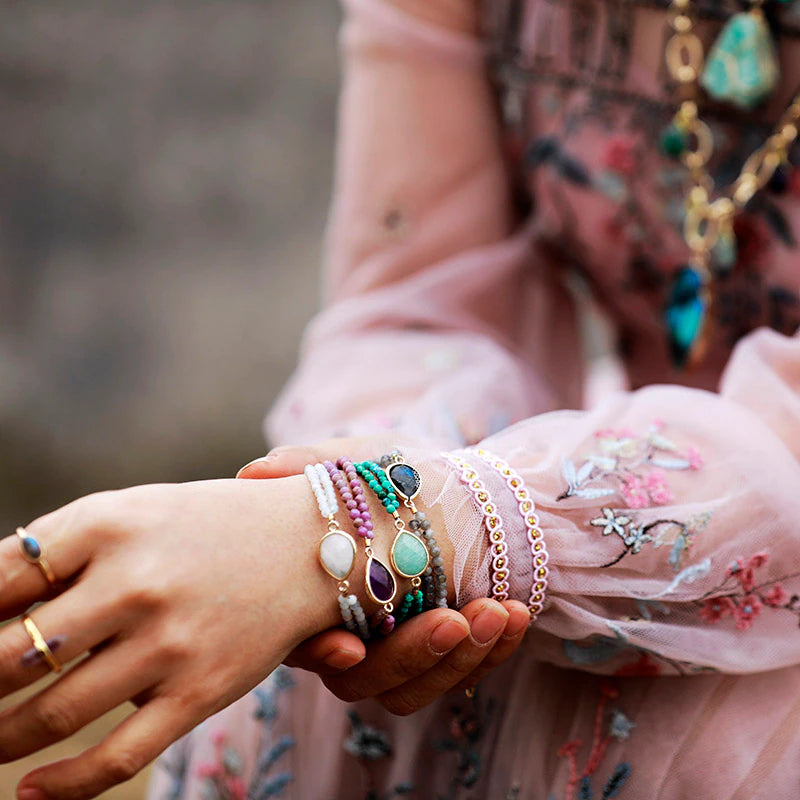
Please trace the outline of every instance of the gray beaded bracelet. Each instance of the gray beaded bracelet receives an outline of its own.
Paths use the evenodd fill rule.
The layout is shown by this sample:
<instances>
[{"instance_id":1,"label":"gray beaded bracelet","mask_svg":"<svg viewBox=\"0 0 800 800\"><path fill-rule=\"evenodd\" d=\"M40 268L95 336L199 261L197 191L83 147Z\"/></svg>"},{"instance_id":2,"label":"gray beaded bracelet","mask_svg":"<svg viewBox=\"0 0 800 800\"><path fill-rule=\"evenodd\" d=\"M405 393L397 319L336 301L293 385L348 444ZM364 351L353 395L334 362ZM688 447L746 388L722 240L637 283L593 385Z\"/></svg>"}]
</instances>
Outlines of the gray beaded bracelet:
<instances>
[{"instance_id":1,"label":"gray beaded bracelet","mask_svg":"<svg viewBox=\"0 0 800 800\"><path fill-rule=\"evenodd\" d=\"M422 582L426 608L438 607L447 608L447 580L442 557L429 521L425 513L417 509L412 499L419 493L421 486L421 479L418 471L404 461L402 454L398 449L389 454L381 457L379 463L384 469L398 496L402 498L404 505L412 511L413 517L408 526L414 532L421 532L431 557L431 563L424 573ZM432 583L432 589L427 588Z\"/></svg>"}]
</instances>

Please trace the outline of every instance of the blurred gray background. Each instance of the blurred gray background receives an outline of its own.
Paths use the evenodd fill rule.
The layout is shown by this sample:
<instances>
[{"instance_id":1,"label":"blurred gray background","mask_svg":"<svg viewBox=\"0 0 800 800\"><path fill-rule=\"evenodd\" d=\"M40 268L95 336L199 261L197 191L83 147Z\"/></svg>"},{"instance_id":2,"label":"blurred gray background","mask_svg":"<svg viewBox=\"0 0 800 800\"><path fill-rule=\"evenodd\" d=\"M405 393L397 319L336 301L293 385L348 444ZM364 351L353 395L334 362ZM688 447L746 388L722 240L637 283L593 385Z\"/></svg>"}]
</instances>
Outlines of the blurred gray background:
<instances>
[{"instance_id":1,"label":"blurred gray background","mask_svg":"<svg viewBox=\"0 0 800 800\"><path fill-rule=\"evenodd\" d=\"M0 29L0 518L2 533L83 493L140 482L175 481L232 475L240 465L265 451L260 429L262 416L291 370L303 326L317 307L320 245L329 196L338 69L335 34L340 15L334 0L115 0L111 3L87 0L5 0ZM0 798L12 797L16 780L30 768L29 763L0 767ZM44 755L46 760L74 752L98 737L96 729ZM141 797L141 782L105 795L117 798Z\"/></svg>"}]
</instances>

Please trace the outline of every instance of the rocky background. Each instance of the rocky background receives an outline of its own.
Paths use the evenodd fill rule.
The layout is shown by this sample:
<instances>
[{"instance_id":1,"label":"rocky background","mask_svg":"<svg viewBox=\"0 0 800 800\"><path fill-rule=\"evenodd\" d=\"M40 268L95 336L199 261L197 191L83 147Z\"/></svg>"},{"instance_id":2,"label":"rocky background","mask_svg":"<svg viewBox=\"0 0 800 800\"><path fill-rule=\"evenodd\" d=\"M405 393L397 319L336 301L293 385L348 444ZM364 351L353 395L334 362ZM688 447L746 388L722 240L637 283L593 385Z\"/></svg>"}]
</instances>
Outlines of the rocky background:
<instances>
[{"instance_id":1,"label":"rocky background","mask_svg":"<svg viewBox=\"0 0 800 800\"><path fill-rule=\"evenodd\" d=\"M319 250L329 194L337 71L336 50L337 4L320 0L113 0L30 0L4 4L0 32L0 517L0 533L85 493L134 483L190 480L234 474L239 465L264 452L261 417L292 368L302 328L317 306ZM16 781L35 764L76 753L101 736L108 720L26 762L0 767L0 798L11 798ZM117 800L141 798L144 784L140 779L103 796Z\"/></svg>"}]
</instances>

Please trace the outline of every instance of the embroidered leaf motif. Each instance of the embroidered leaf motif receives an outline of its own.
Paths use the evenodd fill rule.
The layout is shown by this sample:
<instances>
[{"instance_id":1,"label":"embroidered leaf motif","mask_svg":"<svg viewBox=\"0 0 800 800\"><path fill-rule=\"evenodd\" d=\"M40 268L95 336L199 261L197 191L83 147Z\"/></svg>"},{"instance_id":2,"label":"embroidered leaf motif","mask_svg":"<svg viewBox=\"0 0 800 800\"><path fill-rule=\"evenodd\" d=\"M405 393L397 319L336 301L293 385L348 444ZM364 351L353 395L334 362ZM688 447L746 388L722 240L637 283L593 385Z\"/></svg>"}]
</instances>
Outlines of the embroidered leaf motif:
<instances>
[{"instance_id":1,"label":"embroidered leaf motif","mask_svg":"<svg viewBox=\"0 0 800 800\"><path fill-rule=\"evenodd\" d=\"M560 152L554 160L558 171L564 178L570 182L580 186L589 186L591 182L590 174L582 164L572 157Z\"/></svg>"},{"instance_id":2,"label":"embroidered leaf motif","mask_svg":"<svg viewBox=\"0 0 800 800\"><path fill-rule=\"evenodd\" d=\"M691 465L689 461L685 459L675 458L653 458L650 463L654 465L665 469L682 470L689 469Z\"/></svg>"},{"instance_id":3,"label":"embroidered leaf motif","mask_svg":"<svg viewBox=\"0 0 800 800\"><path fill-rule=\"evenodd\" d=\"M591 473L594 466L591 461L586 461L578 472L576 478L576 483L580 484L589 477Z\"/></svg>"},{"instance_id":4,"label":"embroidered leaf motif","mask_svg":"<svg viewBox=\"0 0 800 800\"><path fill-rule=\"evenodd\" d=\"M577 483L577 477L575 467L573 463L570 459L564 458L562 460L562 474L569 487L574 487Z\"/></svg>"},{"instance_id":5,"label":"embroidered leaf motif","mask_svg":"<svg viewBox=\"0 0 800 800\"><path fill-rule=\"evenodd\" d=\"M686 523L686 527L693 533L698 533L704 531L712 517L712 512L703 512L689 518Z\"/></svg>"},{"instance_id":6,"label":"embroidered leaf motif","mask_svg":"<svg viewBox=\"0 0 800 800\"><path fill-rule=\"evenodd\" d=\"M588 499L595 499L615 494L616 489L608 488L588 488L586 489L577 489L572 492L573 495Z\"/></svg>"},{"instance_id":7,"label":"embroidered leaf motif","mask_svg":"<svg viewBox=\"0 0 800 800\"><path fill-rule=\"evenodd\" d=\"M668 561L676 572L680 569L680 565L684 551L688 546L688 539L682 532L676 539L672 546Z\"/></svg>"},{"instance_id":8,"label":"embroidered leaf motif","mask_svg":"<svg viewBox=\"0 0 800 800\"><path fill-rule=\"evenodd\" d=\"M688 567L681 571L665 589L656 594L647 596L647 599L655 599L663 597L675 591L678 587L684 583L689 584L709 574L711 567L711 559L707 558L697 564Z\"/></svg>"},{"instance_id":9,"label":"embroidered leaf motif","mask_svg":"<svg viewBox=\"0 0 800 800\"><path fill-rule=\"evenodd\" d=\"M605 786L602 795L602 800L611 800L616 797L629 777L631 770L630 766L626 761L618 764Z\"/></svg>"},{"instance_id":10,"label":"embroidered leaf motif","mask_svg":"<svg viewBox=\"0 0 800 800\"><path fill-rule=\"evenodd\" d=\"M661 450L672 451L676 451L677 447L673 442L662 435L656 432L651 429L651 431L648 436L649 442L655 447Z\"/></svg>"}]
</instances>

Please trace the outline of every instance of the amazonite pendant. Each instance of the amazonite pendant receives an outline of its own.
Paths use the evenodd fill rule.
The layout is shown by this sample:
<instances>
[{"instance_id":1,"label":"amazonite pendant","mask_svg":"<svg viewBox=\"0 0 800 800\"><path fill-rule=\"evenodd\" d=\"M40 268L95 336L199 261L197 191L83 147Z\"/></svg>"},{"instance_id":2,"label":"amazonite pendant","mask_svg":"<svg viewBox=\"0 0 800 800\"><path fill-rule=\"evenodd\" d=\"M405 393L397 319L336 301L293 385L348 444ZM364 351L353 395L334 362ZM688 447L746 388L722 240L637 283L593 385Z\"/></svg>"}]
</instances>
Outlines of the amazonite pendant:
<instances>
[{"instance_id":1,"label":"amazonite pendant","mask_svg":"<svg viewBox=\"0 0 800 800\"><path fill-rule=\"evenodd\" d=\"M743 109L751 109L762 101L772 92L779 80L779 69L776 51L769 27L760 11L739 13L730 18L711 49L699 82L709 95L719 101L729 102Z\"/></svg>"},{"instance_id":2,"label":"amazonite pendant","mask_svg":"<svg viewBox=\"0 0 800 800\"><path fill-rule=\"evenodd\" d=\"M429 553L423 541L417 536L407 530L402 530L397 535L393 543L390 555L392 564L396 572L407 578L414 578L422 574L428 566L429 560Z\"/></svg>"},{"instance_id":3,"label":"amazonite pendant","mask_svg":"<svg viewBox=\"0 0 800 800\"><path fill-rule=\"evenodd\" d=\"M665 321L671 358L676 368L684 368L691 360L691 355L700 342L705 324L708 307L708 300L706 287L698 271L690 266L684 266L678 270L672 280L669 292L667 307L665 311Z\"/></svg>"}]
</instances>

